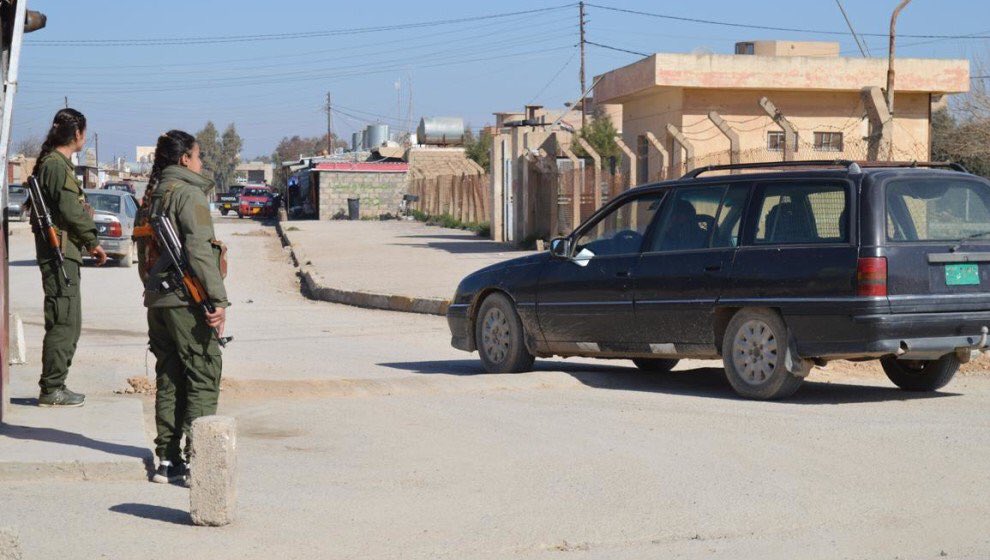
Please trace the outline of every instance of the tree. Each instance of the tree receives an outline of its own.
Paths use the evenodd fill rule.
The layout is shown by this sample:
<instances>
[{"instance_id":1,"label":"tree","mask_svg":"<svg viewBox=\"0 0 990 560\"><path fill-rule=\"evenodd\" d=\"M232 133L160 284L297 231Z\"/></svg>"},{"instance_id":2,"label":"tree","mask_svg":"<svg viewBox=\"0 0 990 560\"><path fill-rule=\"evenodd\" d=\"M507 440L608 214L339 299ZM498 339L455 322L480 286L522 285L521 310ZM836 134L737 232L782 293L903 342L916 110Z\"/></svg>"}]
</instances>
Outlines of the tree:
<instances>
[{"instance_id":1,"label":"tree","mask_svg":"<svg viewBox=\"0 0 990 560\"><path fill-rule=\"evenodd\" d=\"M466 156L480 165L486 172L490 172L491 164L491 152L493 139L487 130L483 130L480 136L476 138L469 126L465 131L465 137L464 144Z\"/></svg>"},{"instance_id":2,"label":"tree","mask_svg":"<svg viewBox=\"0 0 990 560\"><path fill-rule=\"evenodd\" d=\"M37 135L32 134L19 140L14 147L14 154L21 154L27 157L36 157L39 155L44 139Z\"/></svg>"},{"instance_id":3,"label":"tree","mask_svg":"<svg viewBox=\"0 0 990 560\"><path fill-rule=\"evenodd\" d=\"M221 147L218 130L212 121L208 121L202 130L196 133L195 137L200 149L200 153L204 168L203 174L212 178L216 181L223 178L217 177L222 166L220 162L221 152ZM217 187L222 190L227 186L218 181Z\"/></svg>"},{"instance_id":4,"label":"tree","mask_svg":"<svg viewBox=\"0 0 990 560\"><path fill-rule=\"evenodd\" d=\"M242 148L242 140L236 130L235 125L232 123L227 126L221 137L219 165L220 165L218 185L222 185L225 189L234 179L236 167L240 161L240 152Z\"/></svg>"},{"instance_id":5,"label":"tree","mask_svg":"<svg viewBox=\"0 0 990 560\"><path fill-rule=\"evenodd\" d=\"M599 155L604 163L615 157L619 156L620 150L614 139L618 133L610 117L599 109L595 113L591 122L579 131L578 136L585 139ZM577 156L584 157L588 155L579 144L575 143L573 150Z\"/></svg>"}]
</instances>

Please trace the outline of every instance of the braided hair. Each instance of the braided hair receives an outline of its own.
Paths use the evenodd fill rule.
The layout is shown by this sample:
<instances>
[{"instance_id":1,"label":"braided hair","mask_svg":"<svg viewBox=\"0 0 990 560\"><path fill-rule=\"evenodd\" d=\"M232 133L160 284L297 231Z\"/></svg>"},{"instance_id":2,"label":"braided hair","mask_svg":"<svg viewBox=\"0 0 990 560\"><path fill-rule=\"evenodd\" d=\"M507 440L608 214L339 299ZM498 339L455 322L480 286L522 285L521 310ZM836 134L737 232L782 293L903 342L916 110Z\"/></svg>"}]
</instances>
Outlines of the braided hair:
<instances>
[{"instance_id":1,"label":"braided hair","mask_svg":"<svg viewBox=\"0 0 990 560\"><path fill-rule=\"evenodd\" d=\"M153 163L143 200L142 205L147 206L150 202L151 196L161 179L162 172L169 166L179 164L183 155L191 155L196 142L195 137L181 130L170 130L159 137L156 146Z\"/></svg>"},{"instance_id":2,"label":"braided hair","mask_svg":"<svg viewBox=\"0 0 990 560\"><path fill-rule=\"evenodd\" d=\"M44 141L32 172L36 177L39 172L42 160L58 147L66 146L72 144L76 139L77 133L86 131L86 118L81 112L70 108L65 108L60 110L55 114L52 125Z\"/></svg>"}]
</instances>

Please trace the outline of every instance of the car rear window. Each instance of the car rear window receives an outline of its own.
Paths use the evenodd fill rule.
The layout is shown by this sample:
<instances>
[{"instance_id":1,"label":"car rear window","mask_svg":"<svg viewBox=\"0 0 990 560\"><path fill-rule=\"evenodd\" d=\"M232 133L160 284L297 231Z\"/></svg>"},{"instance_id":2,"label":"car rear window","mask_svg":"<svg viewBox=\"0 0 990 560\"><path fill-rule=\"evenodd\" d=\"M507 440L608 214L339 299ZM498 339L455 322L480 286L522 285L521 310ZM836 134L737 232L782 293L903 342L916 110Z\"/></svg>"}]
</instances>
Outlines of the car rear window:
<instances>
[{"instance_id":1,"label":"car rear window","mask_svg":"<svg viewBox=\"0 0 990 560\"><path fill-rule=\"evenodd\" d=\"M116 195L102 194L89 194L87 197L87 202L91 205L94 210L98 211L109 212L115 214L120 214L121 210L121 197Z\"/></svg>"},{"instance_id":2,"label":"car rear window","mask_svg":"<svg viewBox=\"0 0 990 560\"><path fill-rule=\"evenodd\" d=\"M990 232L990 187L981 182L964 179L913 179L893 181L887 184L885 192L886 204L886 229L887 240L909 242L918 241L958 240L964 237Z\"/></svg>"},{"instance_id":3,"label":"car rear window","mask_svg":"<svg viewBox=\"0 0 990 560\"><path fill-rule=\"evenodd\" d=\"M847 198L845 186L838 184L804 184L774 183L763 187L759 208L756 233L754 239L754 244L789 244L846 242L847 236Z\"/></svg>"}]
</instances>

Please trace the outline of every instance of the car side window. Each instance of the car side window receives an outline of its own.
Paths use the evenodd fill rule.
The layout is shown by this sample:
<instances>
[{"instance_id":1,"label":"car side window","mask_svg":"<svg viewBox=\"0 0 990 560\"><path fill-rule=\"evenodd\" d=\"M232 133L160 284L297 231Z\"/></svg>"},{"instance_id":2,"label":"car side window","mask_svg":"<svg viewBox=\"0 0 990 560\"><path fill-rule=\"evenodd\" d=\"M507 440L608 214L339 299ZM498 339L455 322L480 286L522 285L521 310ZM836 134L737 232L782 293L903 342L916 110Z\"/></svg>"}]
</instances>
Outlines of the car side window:
<instances>
[{"instance_id":1,"label":"car side window","mask_svg":"<svg viewBox=\"0 0 990 560\"><path fill-rule=\"evenodd\" d=\"M674 190L664 208L663 213L652 235L647 251L652 252L700 249L707 248L716 223L715 218L726 190L725 185L698 187L682 187Z\"/></svg>"},{"instance_id":2,"label":"car side window","mask_svg":"<svg viewBox=\"0 0 990 560\"><path fill-rule=\"evenodd\" d=\"M644 235L661 204L664 192L643 195L629 200L604 215L589 228L585 229L578 238L575 253L576 257L582 252L587 256L607 256L639 253L642 247Z\"/></svg>"},{"instance_id":3,"label":"car side window","mask_svg":"<svg viewBox=\"0 0 990 560\"><path fill-rule=\"evenodd\" d=\"M746 185L736 185L729 188L723 199L716 222L716 226L712 238L711 246L719 248L730 247L735 247L739 246L740 227L750 187Z\"/></svg>"},{"instance_id":4,"label":"car side window","mask_svg":"<svg viewBox=\"0 0 990 560\"><path fill-rule=\"evenodd\" d=\"M831 243L844 242L848 239L848 201L845 187L840 184L802 184L775 183L764 186L759 200L754 241L756 245L779 244Z\"/></svg>"}]
</instances>

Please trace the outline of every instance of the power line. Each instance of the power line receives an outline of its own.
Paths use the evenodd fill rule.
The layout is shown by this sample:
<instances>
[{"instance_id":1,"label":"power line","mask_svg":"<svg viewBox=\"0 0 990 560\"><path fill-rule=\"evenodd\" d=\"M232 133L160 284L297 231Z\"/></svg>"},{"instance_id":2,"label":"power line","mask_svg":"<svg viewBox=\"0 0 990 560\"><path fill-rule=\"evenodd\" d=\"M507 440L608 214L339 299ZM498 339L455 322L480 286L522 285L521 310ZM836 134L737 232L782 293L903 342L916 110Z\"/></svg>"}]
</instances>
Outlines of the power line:
<instances>
[{"instance_id":1,"label":"power line","mask_svg":"<svg viewBox=\"0 0 990 560\"><path fill-rule=\"evenodd\" d=\"M69 46L92 47L139 46L192 45L268 41L314 38L403 30L496 19L522 15L529 15L559 10L574 7L574 2L563 5L522 11L499 13L468 17L371 27L355 28L343 28L325 31L225 36L146 39L137 38L121 39L86 39L40 40L25 41L25 43L37 46Z\"/></svg>"},{"instance_id":2,"label":"power line","mask_svg":"<svg viewBox=\"0 0 990 560\"><path fill-rule=\"evenodd\" d=\"M684 22L740 28L827 35L846 36L849 32L841 31L805 29L747 24L697 18L682 17L607 6L590 3L585 3L586 6L612 11ZM902 37L929 39L989 39L990 35L934 35L898 34ZM889 33L858 33L862 36L889 37Z\"/></svg>"},{"instance_id":3,"label":"power line","mask_svg":"<svg viewBox=\"0 0 990 560\"><path fill-rule=\"evenodd\" d=\"M539 91L538 93L531 98L529 104L531 104L539 98L554 82L570 64L571 64L578 53L573 53L569 59L565 63L550 79Z\"/></svg>"},{"instance_id":4,"label":"power line","mask_svg":"<svg viewBox=\"0 0 990 560\"><path fill-rule=\"evenodd\" d=\"M602 48L610 50L632 54L645 57L650 56L650 54L630 50L606 45L586 40L585 43Z\"/></svg>"}]
</instances>

